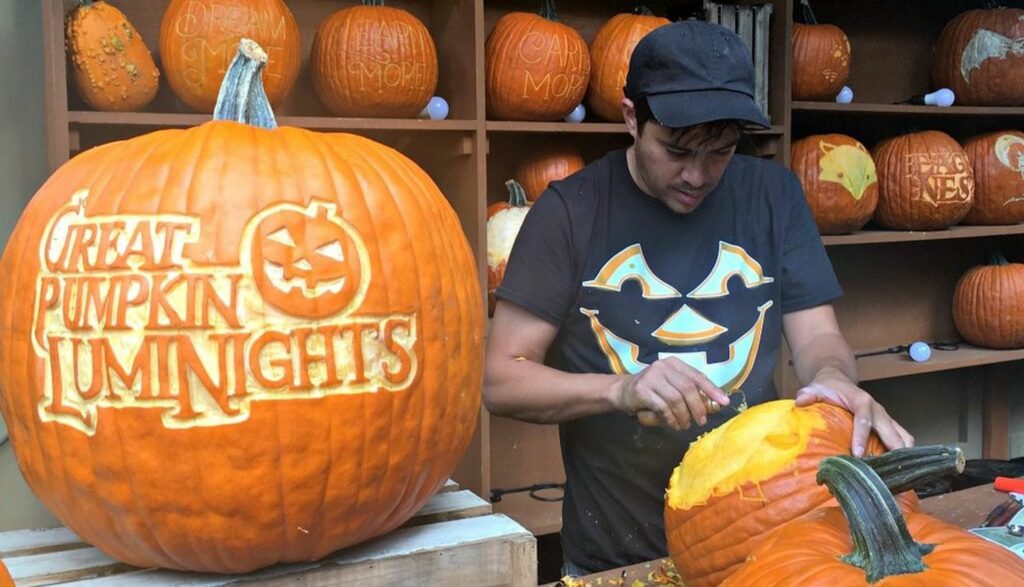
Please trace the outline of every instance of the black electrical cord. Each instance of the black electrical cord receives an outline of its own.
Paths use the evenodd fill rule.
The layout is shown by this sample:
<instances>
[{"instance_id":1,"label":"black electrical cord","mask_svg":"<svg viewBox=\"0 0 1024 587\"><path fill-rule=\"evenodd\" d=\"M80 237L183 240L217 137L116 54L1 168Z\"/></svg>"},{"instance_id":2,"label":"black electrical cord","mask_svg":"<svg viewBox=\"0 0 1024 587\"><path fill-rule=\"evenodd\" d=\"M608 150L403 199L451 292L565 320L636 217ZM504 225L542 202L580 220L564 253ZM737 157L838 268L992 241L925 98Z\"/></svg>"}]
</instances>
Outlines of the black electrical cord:
<instances>
[{"instance_id":1,"label":"black electrical cord","mask_svg":"<svg viewBox=\"0 0 1024 587\"><path fill-rule=\"evenodd\" d=\"M854 356L857 358L887 354L897 354L907 352L911 346L907 345L895 345L881 350L857 352ZM959 343L951 341L936 341L927 343L933 350L948 351L959 350Z\"/></svg>"},{"instance_id":2,"label":"black electrical cord","mask_svg":"<svg viewBox=\"0 0 1024 587\"><path fill-rule=\"evenodd\" d=\"M563 495L553 496L548 496L540 495L538 492L546 490L556 489L564 492L565 483L540 483L522 487L510 488L497 488L491 490L490 499L491 503L497 503L501 501L503 496L514 493L528 492L530 497L537 500L545 502L559 502L563 500Z\"/></svg>"}]
</instances>

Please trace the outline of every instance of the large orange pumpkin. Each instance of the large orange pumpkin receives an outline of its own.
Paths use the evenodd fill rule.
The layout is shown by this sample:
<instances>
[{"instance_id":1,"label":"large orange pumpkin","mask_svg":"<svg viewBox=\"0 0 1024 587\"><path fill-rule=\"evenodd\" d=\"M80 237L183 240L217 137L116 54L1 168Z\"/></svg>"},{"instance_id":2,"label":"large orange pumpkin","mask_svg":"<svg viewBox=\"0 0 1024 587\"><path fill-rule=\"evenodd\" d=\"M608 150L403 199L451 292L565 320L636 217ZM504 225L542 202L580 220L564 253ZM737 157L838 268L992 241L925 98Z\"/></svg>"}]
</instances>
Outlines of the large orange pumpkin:
<instances>
[{"instance_id":1,"label":"large orange pumpkin","mask_svg":"<svg viewBox=\"0 0 1024 587\"><path fill-rule=\"evenodd\" d=\"M508 200L491 204L487 210L487 225L488 296L489 312L493 313L496 302L495 291L502 282L512 247L530 208L530 204L527 200L522 186L514 180L508 180L505 184L509 193Z\"/></svg>"},{"instance_id":2,"label":"large orange pumpkin","mask_svg":"<svg viewBox=\"0 0 1024 587\"><path fill-rule=\"evenodd\" d=\"M778 400L751 407L710 432L691 445L670 480L666 494L665 527L669 553L688 587L715 586L733 572L774 528L828 502L830 497L826 489L817 485L814 478L819 462L825 457L850 453L854 418L845 410L824 402L797 408L792 400ZM872 435L865 454L880 454L885 449L876 436ZM907 493L904 502L907 508L917 509L916 496Z\"/></svg>"},{"instance_id":3,"label":"large orange pumpkin","mask_svg":"<svg viewBox=\"0 0 1024 587\"><path fill-rule=\"evenodd\" d=\"M850 233L864 226L874 213L878 200L878 177L872 157L863 145L854 138L840 134L811 135L794 142L791 148L791 165L801 184L813 216L821 234L825 235Z\"/></svg>"},{"instance_id":4,"label":"large orange pumpkin","mask_svg":"<svg viewBox=\"0 0 1024 587\"><path fill-rule=\"evenodd\" d=\"M383 0L363 0L363 4L349 7L334 13L320 24L312 47L311 70L314 87L323 104L335 115L357 117L394 117L407 118L416 116L433 96L438 80L437 54L432 37L422 22L406 10L384 6Z\"/></svg>"},{"instance_id":5,"label":"large orange pumpkin","mask_svg":"<svg viewBox=\"0 0 1024 587\"><path fill-rule=\"evenodd\" d=\"M841 506L818 509L778 529L753 553L746 564L723 582L723 586L795 585L813 587L913 587L979 587L1019 585L1024 577L1024 561L1008 549L927 515L919 513L902 514L881 480L864 462L848 457L833 457L823 460L817 479L827 485Z\"/></svg>"},{"instance_id":6,"label":"large orange pumpkin","mask_svg":"<svg viewBox=\"0 0 1024 587\"><path fill-rule=\"evenodd\" d=\"M139 111L153 100L158 90L159 73L148 48L136 29L118 9L101 0L78 0L78 4L68 16L65 33L66 45L76 87L83 100L92 108L105 111Z\"/></svg>"},{"instance_id":7,"label":"large orange pumpkin","mask_svg":"<svg viewBox=\"0 0 1024 587\"><path fill-rule=\"evenodd\" d=\"M1024 132L1007 130L981 135L970 139L963 144L974 173L975 183L975 202L961 223L994 225L1003 224L1016 224L1024 221Z\"/></svg>"},{"instance_id":8,"label":"large orange pumpkin","mask_svg":"<svg viewBox=\"0 0 1024 587\"><path fill-rule=\"evenodd\" d=\"M515 169L513 176L525 191L526 199L531 202L535 201L548 186L551 182L563 179L581 169L585 166L585 162L577 150L569 144L549 142L534 149L530 149L526 156Z\"/></svg>"},{"instance_id":9,"label":"large orange pumpkin","mask_svg":"<svg viewBox=\"0 0 1024 587\"><path fill-rule=\"evenodd\" d=\"M263 75L265 90L272 106L280 106L291 89L298 75L301 55L300 34L296 21L283 0L171 0L162 18L160 34L160 56L166 79L173 92L179 99L197 112L211 113L215 105L222 79L242 37L250 38L264 47L270 58Z\"/></svg>"},{"instance_id":10,"label":"large orange pumpkin","mask_svg":"<svg viewBox=\"0 0 1024 587\"><path fill-rule=\"evenodd\" d=\"M411 517L450 475L472 437L479 408L482 371L483 309L473 257L455 213L428 174L399 152L360 136L275 126L267 101L249 90L267 56L245 40L246 58L238 58L226 77L227 89L214 121L189 129L160 131L87 150L59 168L30 201L0 261L0 405L23 476L39 498L70 529L115 558L135 565L236 573L280 562L313 560L395 528Z\"/></svg>"},{"instance_id":11,"label":"large orange pumpkin","mask_svg":"<svg viewBox=\"0 0 1024 587\"><path fill-rule=\"evenodd\" d=\"M876 222L886 228L902 230L933 230L944 229L957 223L966 216L974 202L974 174L965 150L951 137L940 131L923 131L889 138L880 142L872 151L879 180L879 199L874 216Z\"/></svg>"},{"instance_id":12,"label":"large orange pumpkin","mask_svg":"<svg viewBox=\"0 0 1024 587\"><path fill-rule=\"evenodd\" d=\"M793 63L792 96L793 100L832 101L846 82L850 72L851 47L848 38L839 27L829 24L807 24L793 23Z\"/></svg>"},{"instance_id":13,"label":"large orange pumpkin","mask_svg":"<svg viewBox=\"0 0 1024 587\"><path fill-rule=\"evenodd\" d=\"M987 265L975 266L963 274L956 284L953 301L953 318L957 331L969 342L978 346L1001 349L1024 348L1024 263L1008 263L1002 255L996 254Z\"/></svg>"},{"instance_id":14,"label":"large orange pumpkin","mask_svg":"<svg viewBox=\"0 0 1024 587\"><path fill-rule=\"evenodd\" d=\"M638 14L622 13L615 15L600 28L590 46L590 53L592 68L587 94L587 102L592 112L602 119L614 122L624 122L621 106L629 63L633 50L641 38L653 29L671 23L668 19L656 16L645 8L640 8Z\"/></svg>"},{"instance_id":15,"label":"large orange pumpkin","mask_svg":"<svg viewBox=\"0 0 1024 587\"><path fill-rule=\"evenodd\" d=\"M487 38L485 48L486 90L487 112L491 118L503 120L554 121L563 119L582 101L588 86L591 64L589 51L584 40L576 30L558 21L553 0L544 0L539 14L511 12L499 19Z\"/></svg>"},{"instance_id":16,"label":"large orange pumpkin","mask_svg":"<svg viewBox=\"0 0 1024 587\"><path fill-rule=\"evenodd\" d=\"M938 38L932 64L932 81L934 87L948 87L955 92L957 105L969 105L1010 106L1024 104L1024 54L1019 47L1024 40L1024 10L1013 8L967 10L947 23Z\"/></svg>"},{"instance_id":17,"label":"large orange pumpkin","mask_svg":"<svg viewBox=\"0 0 1024 587\"><path fill-rule=\"evenodd\" d=\"M0 587L13 587L14 583L12 578L6 566L3 562L0 562Z\"/></svg>"}]
</instances>

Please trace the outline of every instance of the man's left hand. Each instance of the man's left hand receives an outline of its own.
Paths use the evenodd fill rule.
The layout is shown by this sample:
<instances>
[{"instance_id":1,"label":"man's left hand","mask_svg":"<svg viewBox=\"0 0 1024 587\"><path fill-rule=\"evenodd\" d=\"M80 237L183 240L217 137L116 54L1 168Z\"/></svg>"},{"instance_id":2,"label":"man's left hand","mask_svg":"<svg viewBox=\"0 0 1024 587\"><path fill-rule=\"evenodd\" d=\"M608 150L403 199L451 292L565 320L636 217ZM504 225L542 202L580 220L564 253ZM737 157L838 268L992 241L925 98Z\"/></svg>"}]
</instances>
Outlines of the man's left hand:
<instances>
[{"instance_id":1,"label":"man's left hand","mask_svg":"<svg viewBox=\"0 0 1024 587\"><path fill-rule=\"evenodd\" d=\"M914 437L889 416L885 408L871 397L869 393L859 387L843 374L835 372L819 374L810 384L798 390L795 400L797 406L804 406L821 401L845 408L854 415L854 423L852 452L855 457L863 457L869 436L872 431L876 433L887 449L893 449L914 446Z\"/></svg>"}]
</instances>

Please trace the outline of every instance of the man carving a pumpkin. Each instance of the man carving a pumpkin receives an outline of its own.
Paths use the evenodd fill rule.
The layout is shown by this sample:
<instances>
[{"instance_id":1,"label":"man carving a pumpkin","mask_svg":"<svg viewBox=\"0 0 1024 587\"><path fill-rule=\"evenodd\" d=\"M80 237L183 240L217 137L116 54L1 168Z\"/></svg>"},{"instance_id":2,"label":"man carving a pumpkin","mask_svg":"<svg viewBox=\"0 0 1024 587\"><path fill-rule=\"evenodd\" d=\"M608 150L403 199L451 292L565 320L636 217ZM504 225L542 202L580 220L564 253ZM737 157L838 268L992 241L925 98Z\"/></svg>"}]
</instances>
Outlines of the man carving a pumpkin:
<instances>
[{"instance_id":1,"label":"man carving a pumpkin","mask_svg":"<svg viewBox=\"0 0 1024 587\"><path fill-rule=\"evenodd\" d=\"M564 180L551 184L527 217L511 254L488 338L484 399L492 413L537 423L558 423L567 478L563 514L564 574L580 575L667 556L661 509L667 480L689 443L736 412L708 410L708 400L722 405L757 404L778 398L772 378L783 333L786 337L802 388L795 393L798 406L823 401L844 407L855 415L852 451L859 457L872 430L889 449L913 444L913 437L857 384L854 356L840 332L830 301L842 294L796 177L778 164L734 153L745 129L769 125L753 98L754 73L748 48L736 34L716 25L692 20L659 27L641 39L632 56L621 109L634 145L612 152ZM662 425L640 426L636 415L655 415Z\"/></svg>"}]
</instances>

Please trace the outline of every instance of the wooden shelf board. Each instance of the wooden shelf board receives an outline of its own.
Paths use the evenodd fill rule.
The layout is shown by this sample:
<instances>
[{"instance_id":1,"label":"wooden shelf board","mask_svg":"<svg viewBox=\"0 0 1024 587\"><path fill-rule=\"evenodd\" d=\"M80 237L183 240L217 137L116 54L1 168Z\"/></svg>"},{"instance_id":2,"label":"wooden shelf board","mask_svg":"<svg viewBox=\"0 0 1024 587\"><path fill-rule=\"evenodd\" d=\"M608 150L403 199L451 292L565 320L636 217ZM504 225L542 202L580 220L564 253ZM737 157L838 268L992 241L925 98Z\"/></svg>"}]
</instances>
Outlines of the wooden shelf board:
<instances>
[{"instance_id":1,"label":"wooden shelf board","mask_svg":"<svg viewBox=\"0 0 1024 587\"><path fill-rule=\"evenodd\" d=\"M579 133L617 134L623 134L627 132L624 124L620 123L594 122L575 123L557 122L489 121L488 121L486 125L487 130L497 132L529 132L533 133L556 132ZM782 136L785 132L785 126L773 126L768 129L749 131L754 135Z\"/></svg>"},{"instance_id":2,"label":"wooden shelf board","mask_svg":"<svg viewBox=\"0 0 1024 587\"><path fill-rule=\"evenodd\" d=\"M941 240L1024 234L1024 223L1015 225L983 226L954 226L944 230L926 231L865 230L846 235L822 236L823 244L829 246L920 241Z\"/></svg>"},{"instance_id":3,"label":"wooden shelf board","mask_svg":"<svg viewBox=\"0 0 1024 587\"><path fill-rule=\"evenodd\" d=\"M280 126L300 126L306 128L321 130L392 130L415 131L475 131L478 123L474 120L444 120L355 118L288 116L278 116L277 121ZM178 113L121 112L71 111L69 115L69 124L74 125L111 125L167 127L189 127L198 125L210 120L212 116L205 114Z\"/></svg>"},{"instance_id":4,"label":"wooden shelf board","mask_svg":"<svg viewBox=\"0 0 1024 587\"><path fill-rule=\"evenodd\" d=\"M831 102L793 101L792 106L793 113L806 112L823 112L843 114L872 114L900 116L1024 116L1024 107L949 106L945 107L904 104L883 104L861 103L842 104Z\"/></svg>"},{"instance_id":5,"label":"wooden shelf board","mask_svg":"<svg viewBox=\"0 0 1024 587\"><path fill-rule=\"evenodd\" d=\"M961 342L959 349L952 351L933 350L931 357L927 362L915 362L905 353L877 355L857 358L857 365L860 381L868 381L928 373L975 366L1002 363L1024 359L1024 349L998 350L980 348Z\"/></svg>"}]
</instances>

